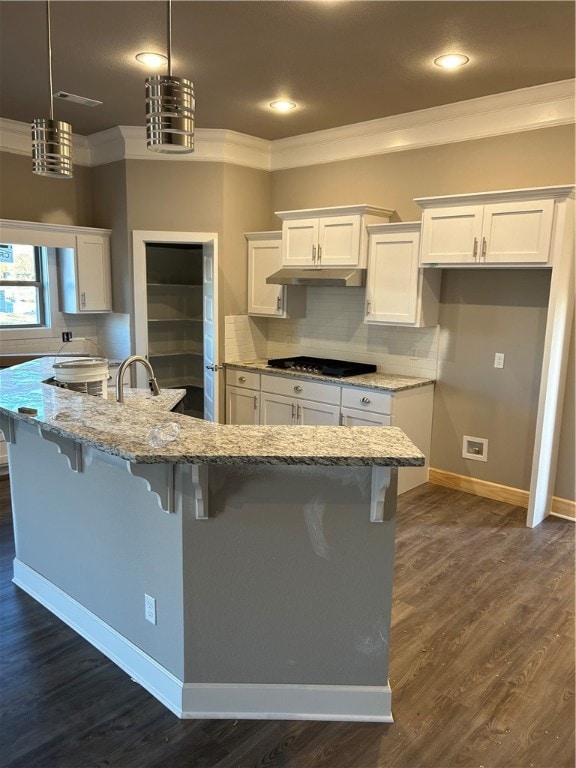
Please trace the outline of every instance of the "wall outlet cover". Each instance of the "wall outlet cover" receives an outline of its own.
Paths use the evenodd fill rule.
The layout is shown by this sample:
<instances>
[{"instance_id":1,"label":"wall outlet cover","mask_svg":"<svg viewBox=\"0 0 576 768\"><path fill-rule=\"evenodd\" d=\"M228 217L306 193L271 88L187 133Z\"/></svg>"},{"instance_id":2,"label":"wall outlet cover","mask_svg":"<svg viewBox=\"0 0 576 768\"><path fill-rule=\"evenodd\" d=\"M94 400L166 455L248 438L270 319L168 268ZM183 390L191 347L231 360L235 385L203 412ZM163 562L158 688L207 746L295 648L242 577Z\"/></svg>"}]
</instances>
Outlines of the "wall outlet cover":
<instances>
[{"instance_id":1,"label":"wall outlet cover","mask_svg":"<svg viewBox=\"0 0 576 768\"><path fill-rule=\"evenodd\" d=\"M488 439L469 436L463 436L463 441L462 458L469 459L480 461L487 462L488 444Z\"/></svg>"}]
</instances>

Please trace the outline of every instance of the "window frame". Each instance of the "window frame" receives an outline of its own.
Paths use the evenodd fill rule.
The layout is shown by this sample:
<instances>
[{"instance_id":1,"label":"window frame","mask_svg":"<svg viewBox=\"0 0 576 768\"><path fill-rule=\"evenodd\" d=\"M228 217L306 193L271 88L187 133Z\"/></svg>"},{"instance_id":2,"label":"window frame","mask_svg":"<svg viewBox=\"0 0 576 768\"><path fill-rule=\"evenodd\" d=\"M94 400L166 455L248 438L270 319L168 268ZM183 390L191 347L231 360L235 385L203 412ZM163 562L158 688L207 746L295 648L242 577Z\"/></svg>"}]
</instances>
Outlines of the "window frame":
<instances>
[{"instance_id":1,"label":"window frame","mask_svg":"<svg viewBox=\"0 0 576 768\"><path fill-rule=\"evenodd\" d=\"M47 276L47 271L45 268L45 255L43 247L34 244L30 244L34 252L35 269L37 280L7 280L0 278L0 289L4 287L33 287L36 289L37 301L37 315L39 322L34 323L16 324L0 324L0 328L5 331L21 331L37 329L44 329L50 327L47 321L46 303L46 293L48 289ZM7 243L10 245L23 245L20 243Z\"/></svg>"}]
</instances>

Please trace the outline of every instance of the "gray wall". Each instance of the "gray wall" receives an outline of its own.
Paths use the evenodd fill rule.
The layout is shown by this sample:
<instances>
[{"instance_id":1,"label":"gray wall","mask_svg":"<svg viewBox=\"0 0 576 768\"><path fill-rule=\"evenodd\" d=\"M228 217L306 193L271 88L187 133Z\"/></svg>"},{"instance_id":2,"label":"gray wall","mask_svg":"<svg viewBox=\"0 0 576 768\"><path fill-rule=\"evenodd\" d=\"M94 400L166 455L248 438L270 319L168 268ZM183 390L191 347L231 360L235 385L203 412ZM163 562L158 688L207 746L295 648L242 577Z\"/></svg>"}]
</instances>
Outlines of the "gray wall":
<instances>
[{"instance_id":1,"label":"gray wall","mask_svg":"<svg viewBox=\"0 0 576 768\"><path fill-rule=\"evenodd\" d=\"M477 272L462 270L446 270L443 276L440 316L439 380L435 390L432 466L456 473L527 490L530 486L532 455L542 360L550 279L550 270L492 270ZM463 435L488 439L488 463L461 458ZM505 353L504 369L493 368L495 351Z\"/></svg>"},{"instance_id":2,"label":"gray wall","mask_svg":"<svg viewBox=\"0 0 576 768\"><path fill-rule=\"evenodd\" d=\"M74 179L58 180L37 176L32 173L32 162L30 157L4 152L0 152L0 218L84 226L95 226L92 216L92 202L91 169L80 166L74 166Z\"/></svg>"}]
</instances>

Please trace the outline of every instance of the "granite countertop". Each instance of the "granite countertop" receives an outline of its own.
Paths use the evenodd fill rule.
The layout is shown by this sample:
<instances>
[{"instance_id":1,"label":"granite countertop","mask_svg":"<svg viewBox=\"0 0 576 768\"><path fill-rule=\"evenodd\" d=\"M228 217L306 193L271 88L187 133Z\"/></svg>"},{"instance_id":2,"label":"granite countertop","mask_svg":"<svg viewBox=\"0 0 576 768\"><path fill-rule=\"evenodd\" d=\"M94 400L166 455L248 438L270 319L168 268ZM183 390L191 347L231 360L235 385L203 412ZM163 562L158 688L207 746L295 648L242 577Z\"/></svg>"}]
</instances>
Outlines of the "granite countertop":
<instances>
[{"instance_id":1,"label":"granite countertop","mask_svg":"<svg viewBox=\"0 0 576 768\"><path fill-rule=\"evenodd\" d=\"M126 390L126 404L120 404L115 401L69 391L41 382L52 374L50 361L35 360L0 372L0 414L37 425L41 428L135 463L216 463L342 465L353 466L424 466L424 456L400 429L393 427L261 426L220 425L168 411L169 404L143 390ZM150 447L148 436L150 429L174 422L179 428L179 436L162 448ZM38 410L37 417L18 413L18 406L31 406ZM171 395L183 390L163 390Z\"/></svg>"},{"instance_id":2,"label":"granite countertop","mask_svg":"<svg viewBox=\"0 0 576 768\"><path fill-rule=\"evenodd\" d=\"M347 377L336 377L269 367L266 359L240 362L226 363L227 368L236 369L281 376L294 377L306 380L312 380L325 383L336 383L344 386L351 386L395 392L416 388L435 383L435 379L415 377L378 372Z\"/></svg>"}]
</instances>

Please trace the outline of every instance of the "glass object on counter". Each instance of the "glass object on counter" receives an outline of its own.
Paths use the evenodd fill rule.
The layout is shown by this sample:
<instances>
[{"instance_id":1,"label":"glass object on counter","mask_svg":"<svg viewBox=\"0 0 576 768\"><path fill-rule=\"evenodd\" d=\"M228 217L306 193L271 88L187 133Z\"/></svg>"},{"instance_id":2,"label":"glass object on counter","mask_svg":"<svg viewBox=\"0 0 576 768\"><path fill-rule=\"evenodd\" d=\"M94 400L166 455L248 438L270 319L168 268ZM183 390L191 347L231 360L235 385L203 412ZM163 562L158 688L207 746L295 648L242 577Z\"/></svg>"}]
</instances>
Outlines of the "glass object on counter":
<instances>
[{"instance_id":1,"label":"glass object on counter","mask_svg":"<svg viewBox=\"0 0 576 768\"><path fill-rule=\"evenodd\" d=\"M147 435L148 444L153 448L160 448L177 439L180 433L180 429L179 425L173 422L170 422L150 429Z\"/></svg>"}]
</instances>

